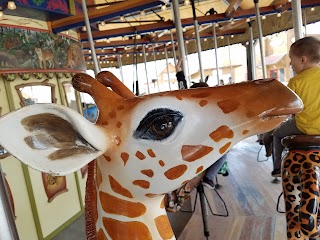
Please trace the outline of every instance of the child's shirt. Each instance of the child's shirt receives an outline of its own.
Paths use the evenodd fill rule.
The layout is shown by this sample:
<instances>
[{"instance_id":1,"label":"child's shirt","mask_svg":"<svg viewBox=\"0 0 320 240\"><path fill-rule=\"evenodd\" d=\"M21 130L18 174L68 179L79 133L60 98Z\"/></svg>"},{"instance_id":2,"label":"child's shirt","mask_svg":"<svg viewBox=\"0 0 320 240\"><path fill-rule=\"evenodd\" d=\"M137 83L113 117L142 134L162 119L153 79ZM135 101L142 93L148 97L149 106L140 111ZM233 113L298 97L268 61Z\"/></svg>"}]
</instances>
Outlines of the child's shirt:
<instances>
[{"instance_id":1,"label":"child's shirt","mask_svg":"<svg viewBox=\"0 0 320 240\"><path fill-rule=\"evenodd\" d=\"M304 109L300 113L296 114L296 124L298 129L306 134L311 135L320 135L320 67L308 69L296 75L296 76L289 80L288 87L294 91L301 99L304 105Z\"/></svg>"}]
</instances>

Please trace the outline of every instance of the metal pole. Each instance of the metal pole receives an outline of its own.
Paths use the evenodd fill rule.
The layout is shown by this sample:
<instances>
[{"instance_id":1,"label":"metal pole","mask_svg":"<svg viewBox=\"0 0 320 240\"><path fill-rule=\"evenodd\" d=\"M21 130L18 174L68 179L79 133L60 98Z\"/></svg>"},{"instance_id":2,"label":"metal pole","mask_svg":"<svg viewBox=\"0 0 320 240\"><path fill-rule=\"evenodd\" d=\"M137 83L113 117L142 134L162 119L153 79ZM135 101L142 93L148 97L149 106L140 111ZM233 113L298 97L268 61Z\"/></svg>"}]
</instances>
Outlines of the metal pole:
<instances>
[{"instance_id":1,"label":"metal pole","mask_svg":"<svg viewBox=\"0 0 320 240\"><path fill-rule=\"evenodd\" d=\"M191 85L191 78L189 65L188 50L187 46L185 45L186 60L187 66L187 75L189 76L187 76L189 84L189 88Z\"/></svg>"},{"instance_id":2,"label":"metal pole","mask_svg":"<svg viewBox=\"0 0 320 240\"><path fill-rule=\"evenodd\" d=\"M184 74L186 71L185 52L184 43L183 32L180 15L179 8L179 1L177 0L172 0L174 18L174 22L176 29L176 33L178 45L179 52L180 56L182 59L182 63Z\"/></svg>"},{"instance_id":3,"label":"metal pole","mask_svg":"<svg viewBox=\"0 0 320 240\"><path fill-rule=\"evenodd\" d=\"M248 22L249 28L249 41L250 55L251 65L252 79L257 79L256 70L256 66L255 53L255 49L253 41L253 36L252 21Z\"/></svg>"},{"instance_id":4,"label":"metal pole","mask_svg":"<svg viewBox=\"0 0 320 240\"><path fill-rule=\"evenodd\" d=\"M194 27L196 40L197 46L198 58L199 64L200 78L200 82L203 82L204 80L204 72L202 67L201 54L201 42L199 33L198 22L196 18L196 14L195 9L194 0L191 0L192 9L193 13Z\"/></svg>"},{"instance_id":5,"label":"metal pole","mask_svg":"<svg viewBox=\"0 0 320 240\"><path fill-rule=\"evenodd\" d=\"M214 43L215 55L216 69L218 86L220 85L219 76L219 71L218 58L217 43L217 38L216 33L215 24L212 25L213 31L213 37Z\"/></svg>"},{"instance_id":6,"label":"metal pole","mask_svg":"<svg viewBox=\"0 0 320 240\"><path fill-rule=\"evenodd\" d=\"M255 8L256 17L258 30L259 40L260 45L261 63L262 67L263 79L266 79L266 69L265 58L263 46L263 41L262 26L261 21L260 12L258 4L259 0L254 0Z\"/></svg>"},{"instance_id":7,"label":"metal pole","mask_svg":"<svg viewBox=\"0 0 320 240\"><path fill-rule=\"evenodd\" d=\"M171 44L173 53L174 63L176 67L177 62L177 58L175 48L175 42L173 36L172 30L170 30Z\"/></svg>"},{"instance_id":8,"label":"metal pole","mask_svg":"<svg viewBox=\"0 0 320 240\"><path fill-rule=\"evenodd\" d=\"M157 85L158 89L158 92L160 92L159 84L158 77L157 67L156 60L155 52L154 48L154 44L152 44L153 54L154 62L155 66L156 80Z\"/></svg>"},{"instance_id":9,"label":"metal pole","mask_svg":"<svg viewBox=\"0 0 320 240\"><path fill-rule=\"evenodd\" d=\"M292 0L291 4L292 4L293 23L294 32L295 40L295 41L303 37L302 24L302 17L301 4L301 0Z\"/></svg>"},{"instance_id":10,"label":"metal pole","mask_svg":"<svg viewBox=\"0 0 320 240\"><path fill-rule=\"evenodd\" d=\"M171 90L170 75L169 72L168 60L168 56L167 47L166 46L164 47L165 53L166 62L167 70L168 81L169 87L170 92Z\"/></svg>"},{"instance_id":11,"label":"metal pole","mask_svg":"<svg viewBox=\"0 0 320 240\"><path fill-rule=\"evenodd\" d=\"M143 56L145 68L146 78L147 82L147 86L148 94L150 94L149 82L148 77L147 67L146 62L147 64L146 56L145 45L143 45Z\"/></svg>"},{"instance_id":12,"label":"metal pole","mask_svg":"<svg viewBox=\"0 0 320 240\"><path fill-rule=\"evenodd\" d=\"M1 166L0 164L0 207L1 205L0 214L0 239L7 240L5 239L12 240L19 240L19 238L15 223L14 216L10 203L6 188L4 176Z\"/></svg>"},{"instance_id":13,"label":"metal pole","mask_svg":"<svg viewBox=\"0 0 320 240\"><path fill-rule=\"evenodd\" d=\"M307 34L307 22L306 9L303 10L304 24L304 29L305 31L304 36L308 35Z\"/></svg>"},{"instance_id":14,"label":"metal pole","mask_svg":"<svg viewBox=\"0 0 320 240\"><path fill-rule=\"evenodd\" d=\"M123 74L122 63L122 58L121 60L122 56L120 55L118 55L118 59L119 67L120 71L121 81L124 82Z\"/></svg>"},{"instance_id":15,"label":"metal pole","mask_svg":"<svg viewBox=\"0 0 320 240\"><path fill-rule=\"evenodd\" d=\"M232 63L231 56L230 41L230 35L227 39L228 48L229 62L229 68L231 79L231 81L229 81L229 84L232 84L233 83L232 70Z\"/></svg>"},{"instance_id":16,"label":"metal pole","mask_svg":"<svg viewBox=\"0 0 320 240\"><path fill-rule=\"evenodd\" d=\"M99 63L98 63L96 54L95 50L94 43L91 30L91 26L89 21L87 8L86 4L86 0L82 0L82 6L85 22L87 33L89 41L90 48L93 61L94 67L94 71L96 76L100 70Z\"/></svg>"}]
</instances>

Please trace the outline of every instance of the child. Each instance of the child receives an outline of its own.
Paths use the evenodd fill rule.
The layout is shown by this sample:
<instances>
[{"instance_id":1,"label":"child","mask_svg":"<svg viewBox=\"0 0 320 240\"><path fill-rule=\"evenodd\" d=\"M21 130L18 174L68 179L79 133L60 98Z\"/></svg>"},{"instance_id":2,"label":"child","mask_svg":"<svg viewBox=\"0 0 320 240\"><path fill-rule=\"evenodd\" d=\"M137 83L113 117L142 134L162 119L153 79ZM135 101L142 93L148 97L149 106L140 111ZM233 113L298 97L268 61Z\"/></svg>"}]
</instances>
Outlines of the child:
<instances>
[{"instance_id":1,"label":"child","mask_svg":"<svg viewBox=\"0 0 320 240\"><path fill-rule=\"evenodd\" d=\"M316 135L320 134L320 99L319 95L320 89L320 40L314 37L306 37L296 41L290 46L289 56L291 60L290 64L291 64L293 70L297 75L289 80L288 87L291 89L300 97L304 104L304 108L302 111L281 124L273 133L274 149L274 159L273 161L274 169L271 174L273 177L277 177L281 176L281 157L283 149L284 148L281 143L281 139L286 136L293 135L300 135L305 134L312 135Z\"/></svg>"}]
</instances>

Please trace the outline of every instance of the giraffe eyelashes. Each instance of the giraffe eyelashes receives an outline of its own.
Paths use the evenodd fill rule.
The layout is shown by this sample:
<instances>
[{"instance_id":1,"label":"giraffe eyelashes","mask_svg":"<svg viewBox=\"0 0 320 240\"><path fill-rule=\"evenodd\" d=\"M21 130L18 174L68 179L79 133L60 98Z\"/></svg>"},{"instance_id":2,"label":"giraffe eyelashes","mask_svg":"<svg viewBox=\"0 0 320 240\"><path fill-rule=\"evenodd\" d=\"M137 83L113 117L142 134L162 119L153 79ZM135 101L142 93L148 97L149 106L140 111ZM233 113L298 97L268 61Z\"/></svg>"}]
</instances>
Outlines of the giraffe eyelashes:
<instances>
[{"instance_id":1,"label":"giraffe eyelashes","mask_svg":"<svg viewBox=\"0 0 320 240\"><path fill-rule=\"evenodd\" d=\"M135 131L133 135L134 138L137 138L151 140L163 140L170 136L174 131L177 126L183 117L182 113L166 108L156 109L151 111L144 117Z\"/></svg>"}]
</instances>

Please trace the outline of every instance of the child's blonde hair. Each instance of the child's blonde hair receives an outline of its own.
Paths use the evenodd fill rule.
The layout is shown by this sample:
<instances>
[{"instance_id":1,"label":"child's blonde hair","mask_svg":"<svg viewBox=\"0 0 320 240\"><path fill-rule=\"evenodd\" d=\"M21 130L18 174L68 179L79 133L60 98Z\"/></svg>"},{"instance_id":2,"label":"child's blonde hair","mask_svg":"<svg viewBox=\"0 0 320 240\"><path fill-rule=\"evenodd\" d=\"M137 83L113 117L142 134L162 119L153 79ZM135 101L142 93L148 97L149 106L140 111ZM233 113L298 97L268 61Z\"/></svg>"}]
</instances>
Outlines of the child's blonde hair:
<instances>
[{"instance_id":1,"label":"child's blonde hair","mask_svg":"<svg viewBox=\"0 0 320 240\"><path fill-rule=\"evenodd\" d=\"M290 52L294 55L298 57L306 56L309 60L310 62L315 63L319 63L320 61L320 41L318 38L314 37L305 37L296 41L292 44L290 48Z\"/></svg>"}]
</instances>

